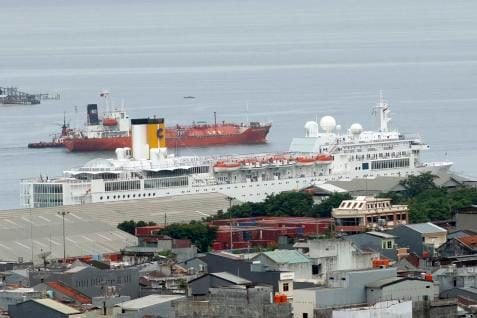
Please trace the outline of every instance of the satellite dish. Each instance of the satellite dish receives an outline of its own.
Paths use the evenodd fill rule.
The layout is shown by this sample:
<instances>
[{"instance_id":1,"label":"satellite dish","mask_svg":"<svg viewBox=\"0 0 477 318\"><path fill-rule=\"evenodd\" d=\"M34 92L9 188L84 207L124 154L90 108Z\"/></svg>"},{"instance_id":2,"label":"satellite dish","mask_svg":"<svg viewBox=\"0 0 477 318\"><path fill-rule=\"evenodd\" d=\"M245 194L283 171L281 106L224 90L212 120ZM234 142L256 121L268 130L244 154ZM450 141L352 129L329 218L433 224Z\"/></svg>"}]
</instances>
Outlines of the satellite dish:
<instances>
[{"instance_id":1,"label":"satellite dish","mask_svg":"<svg viewBox=\"0 0 477 318\"><path fill-rule=\"evenodd\" d=\"M321 118L320 122L320 126L325 132L329 133L335 129L336 125L336 120L331 116L325 116Z\"/></svg>"},{"instance_id":2,"label":"satellite dish","mask_svg":"<svg viewBox=\"0 0 477 318\"><path fill-rule=\"evenodd\" d=\"M317 137L318 135L319 130L319 126L317 122L313 121L307 121L304 127L305 129L305 136L308 137Z\"/></svg>"},{"instance_id":3,"label":"satellite dish","mask_svg":"<svg viewBox=\"0 0 477 318\"><path fill-rule=\"evenodd\" d=\"M355 124L352 124L350 128L350 132L354 135L360 135L363 130L362 126L358 123L353 123Z\"/></svg>"}]
</instances>

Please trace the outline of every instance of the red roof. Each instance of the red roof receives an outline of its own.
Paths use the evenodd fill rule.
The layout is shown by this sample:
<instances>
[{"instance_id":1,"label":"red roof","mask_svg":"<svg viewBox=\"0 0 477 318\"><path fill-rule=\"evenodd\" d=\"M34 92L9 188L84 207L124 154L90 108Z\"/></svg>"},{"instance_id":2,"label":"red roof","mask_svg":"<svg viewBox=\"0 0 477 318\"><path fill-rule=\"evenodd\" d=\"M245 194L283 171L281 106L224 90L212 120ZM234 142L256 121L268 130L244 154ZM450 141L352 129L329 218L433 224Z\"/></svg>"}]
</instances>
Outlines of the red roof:
<instances>
[{"instance_id":1,"label":"red roof","mask_svg":"<svg viewBox=\"0 0 477 318\"><path fill-rule=\"evenodd\" d=\"M473 235L475 236L466 236L457 238L459 241L468 246L472 248L477 248L477 235Z\"/></svg>"},{"instance_id":2,"label":"red roof","mask_svg":"<svg viewBox=\"0 0 477 318\"><path fill-rule=\"evenodd\" d=\"M70 287L66 286L60 282L58 281L54 281L50 282L45 283L53 289L73 299L82 304L91 304L92 302L91 298L85 295Z\"/></svg>"}]
</instances>

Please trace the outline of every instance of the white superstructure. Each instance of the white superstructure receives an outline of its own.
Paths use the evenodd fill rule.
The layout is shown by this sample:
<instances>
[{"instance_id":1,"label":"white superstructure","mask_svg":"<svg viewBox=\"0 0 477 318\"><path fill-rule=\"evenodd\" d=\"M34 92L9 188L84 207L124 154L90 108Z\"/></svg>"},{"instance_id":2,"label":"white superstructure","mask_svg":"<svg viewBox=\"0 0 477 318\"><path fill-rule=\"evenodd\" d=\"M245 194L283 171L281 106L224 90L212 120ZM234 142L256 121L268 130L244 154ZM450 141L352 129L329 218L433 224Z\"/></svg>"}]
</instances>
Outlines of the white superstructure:
<instances>
[{"instance_id":1,"label":"white superstructure","mask_svg":"<svg viewBox=\"0 0 477 318\"><path fill-rule=\"evenodd\" d=\"M378 131L364 131L361 125L356 123L351 126L346 133L340 133L340 128L333 117L327 115L321 119L319 124L312 121L305 124L305 137L293 139L289 152L278 154L261 154L215 157L175 157L168 154L162 143L152 139L157 126L147 126L147 120L137 120L138 125L132 127L133 137L133 151L128 148L116 149L117 159L95 159L78 169L65 171L63 177L51 179L39 179L21 180L21 204L27 207L42 207L81 204L93 202L106 202L199 193L218 192L235 198L241 201L261 201L269 194L302 189L314 183L322 183L332 180L341 180L357 178L371 178L379 176L400 176L413 175L428 171L436 173L440 170L448 170L453 163L448 162L434 163L423 163L419 161L421 151L430 148L416 136L405 136L394 130L389 129L390 113L389 107L382 99L373 109L378 121ZM165 132L158 127L157 135L162 137ZM149 119L150 123L156 119Z\"/></svg>"}]
</instances>

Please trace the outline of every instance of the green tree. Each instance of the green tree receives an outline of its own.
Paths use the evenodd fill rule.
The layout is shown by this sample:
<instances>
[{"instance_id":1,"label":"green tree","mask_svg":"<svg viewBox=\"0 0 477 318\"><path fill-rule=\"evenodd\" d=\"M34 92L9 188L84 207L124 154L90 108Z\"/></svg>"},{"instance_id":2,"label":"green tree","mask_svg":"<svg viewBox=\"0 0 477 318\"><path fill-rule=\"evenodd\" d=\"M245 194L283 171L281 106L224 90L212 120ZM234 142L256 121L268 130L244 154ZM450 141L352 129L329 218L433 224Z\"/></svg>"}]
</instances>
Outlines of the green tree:
<instances>
[{"instance_id":1,"label":"green tree","mask_svg":"<svg viewBox=\"0 0 477 318\"><path fill-rule=\"evenodd\" d=\"M352 199L352 196L348 193L332 193L327 199L323 200L320 204L316 204L313 208L312 212L310 216L319 217L330 217L331 215L332 209L335 208L339 206L343 200L348 200Z\"/></svg>"},{"instance_id":2,"label":"green tree","mask_svg":"<svg viewBox=\"0 0 477 318\"><path fill-rule=\"evenodd\" d=\"M192 221L189 223L174 223L166 227L160 231L160 234L169 236L176 239L187 239L191 240L193 244L197 246L200 252L207 252L211 243L215 240L217 229L214 227L209 227L207 224L196 221Z\"/></svg>"},{"instance_id":3,"label":"green tree","mask_svg":"<svg viewBox=\"0 0 477 318\"><path fill-rule=\"evenodd\" d=\"M312 194L305 192L298 192L292 191L290 192L284 192L267 196L263 202L253 203L255 202L247 202L232 206L226 213L222 213L212 217L207 218L206 221L210 221L218 219L250 217L267 216L285 216L300 217L304 216L315 217L330 217L332 208L337 207L344 200L353 198L347 193L333 193L325 200L319 204L315 204Z\"/></svg>"},{"instance_id":4,"label":"green tree","mask_svg":"<svg viewBox=\"0 0 477 318\"><path fill-rule=\"evenodd\" d=\"M134 221L134 220L130 220L128 221L124 221L118 224L117 227L119 229L129 233L133 235L135 234L135 231L136 227L151 226L158 225L154 222L150 221L151 222L146 222L141 220L137 222Z\"/></svg>"},{"instance_id":5,"label":"green tree","mask_svg":"<svg viewBox=\"0 0 477 318\"><path fill-rule=\"evenodd\" d=\"M397 192L383 193L378 196L383 197L387 197L391 198L394 204L404 204L408 205L411 222L415 223L439 220L451 219L456 209L465 207L477 203L477 189L463 186L450 190L446 188L436 186L434 182L435 176L428 172L417 176L409 176L407 179L400 182L405 191Z\"/></svg>"},{"instance_id":6,"label":"green tree","mask_svg":"<svg viewBox=\"0 0 477 318\"><path fill-rule=\"evenodd\" d=\"M406 179L400 182L400 185L404 187L404 191L403 192L404 198L412 198L425 191L428 190L436 189L437 187L434 182L436 176L431 174L430 172L426 172L416 176L411 175Z\"/></svg>"}]
</instances>

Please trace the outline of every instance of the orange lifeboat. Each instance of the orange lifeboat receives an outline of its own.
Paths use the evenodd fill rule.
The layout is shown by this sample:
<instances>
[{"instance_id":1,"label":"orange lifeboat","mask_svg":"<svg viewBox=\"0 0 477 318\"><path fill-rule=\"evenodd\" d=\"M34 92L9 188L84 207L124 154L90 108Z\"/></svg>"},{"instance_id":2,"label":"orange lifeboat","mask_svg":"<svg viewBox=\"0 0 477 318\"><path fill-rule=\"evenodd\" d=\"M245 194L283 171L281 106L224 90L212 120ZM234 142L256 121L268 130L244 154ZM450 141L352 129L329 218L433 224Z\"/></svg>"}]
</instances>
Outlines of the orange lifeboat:
<instances>
[{"instance_id":1,"label":"orange lifeboat","mask_svg":"<svg viewBox=\"0 0 477 318\"><path fill-rule=\"evenodd\" d=\"M103 126L115 126L119 123L118 122L116 119L112 118L103 118Z\"/></svg>"},{"instance_id":2,"label":"orange lifeboat","mask_svg":"<svg viewBox=\"0 0 477 318\"><path fill-rule=\"evenodd\" d=\"M316 158L316 163L319 164L328 164L332 163L333 159L334 158L330 155L321 154L323 155L318 155Z\"/></svg>"},{"instance_id":3,"label":"orange lifeboat","mask_svg":"<svg viewBox=\"0 0 477 318\"><path fill-rule=\"evenodd\" d=\"M317 159L314 157L298 157L294 160L296 161L296 165L301 166L310 166L314 165Z\"/></svg>"},{"instance_id":4,"label":"orange lifeboat","mask_svg":"<svg viewBox=\"0 0 477 318\"><path fill-rule=\"evenodd\" d=\"M239 162L225 162L221 161L216 163L215 163L213 167L215 172L224 172L235 171L239 169L240 169L241 165Z\"/></svg>"}]
</instances>

